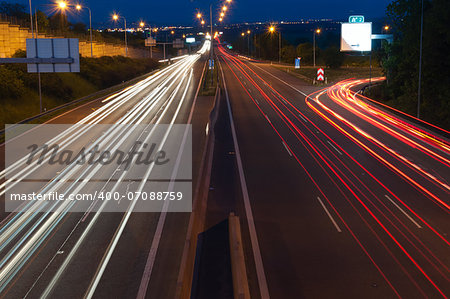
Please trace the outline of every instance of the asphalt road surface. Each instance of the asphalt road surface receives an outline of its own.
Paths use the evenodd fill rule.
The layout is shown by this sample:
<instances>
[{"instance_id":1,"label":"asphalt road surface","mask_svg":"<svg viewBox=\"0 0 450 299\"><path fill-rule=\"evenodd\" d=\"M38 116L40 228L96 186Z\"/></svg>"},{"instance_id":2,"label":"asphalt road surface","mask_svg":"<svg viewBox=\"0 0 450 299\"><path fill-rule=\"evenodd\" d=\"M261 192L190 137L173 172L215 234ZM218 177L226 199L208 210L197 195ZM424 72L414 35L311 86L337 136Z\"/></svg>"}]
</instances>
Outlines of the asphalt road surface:
<instances>
[{"instance_id":1,"label":"asphalt road surface","mask_svg":"<svg viewBox=\"0 0 450 299\"><path fill-rule=\"evenodd\" d=\"M254 298L388 298L399 297L416 298L425 297L438 298L450 295L449 271L450 257L448 234L450 228L449 213L450 146L447 139L390 113L360 96L355 96L353 91L368 82L350 80L325 89L308 85L297 78L267 65L232 55L221 48L217 52L223 70L226 100L229 104L231 133L234 140L236 177L226 184L238 186L240 199L227 208L244 218L247 254L252 294ZM227 203L212 197L211 206L215 207L216 219L207 221L211 225L221 218L218 207L226 210Z\"/></svg>"}]
</instances>

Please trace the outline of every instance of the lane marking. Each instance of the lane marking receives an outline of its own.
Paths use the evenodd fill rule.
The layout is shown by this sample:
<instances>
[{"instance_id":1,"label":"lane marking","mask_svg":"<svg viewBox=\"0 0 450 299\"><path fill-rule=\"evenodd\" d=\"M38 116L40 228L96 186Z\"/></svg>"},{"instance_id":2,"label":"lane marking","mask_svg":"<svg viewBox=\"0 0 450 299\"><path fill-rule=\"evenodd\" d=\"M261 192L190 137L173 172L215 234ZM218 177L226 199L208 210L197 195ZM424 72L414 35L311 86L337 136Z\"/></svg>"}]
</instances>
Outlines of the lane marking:
<instances>
[{"instance_id":1,"label":"lane marking","mask_svg":"<svg viewBox=\"0 0 450 299\"><path fill-rule=\"evenodd\" d=\"M321 197L317 197L318 200L328 216L335 227L340 234L342 231L341 229L332 216L320 198Z\"/></svg>"},{"instance_id":2,"label":"lane marking","mask_svg":"<svg viewBox=\"0 0 450 299\"><path fill-rule=\"evenodd\" d=\"M245 178L243 168L235 127L231 110L231 106L224 74L220 61L219 62L227 103L228 112L236 157L244 204L246 215L250 236L257 275L261 299L269 299L270 297L261 254L252 211L251 207Z\"/></svg>"},{"instance_id":3,"label":"lane marking","mask_svg":"<svg viewBox=\"0 0 450 299\"><path fill-rule=\"evenodd\" d=\"M299 117L306 123L309 122L300 114L299 113Z\"/></svg>"},{"instance_id":4,"label":"lane marking","mask_svg":"<svg viewBox=\"0 0 450 299\"><path fill-rule=\"evenodd\" d=\"M283 140L282 143L284 147L291 157L292 157L292 153L291 152Z\"/></svg>"},{"instance_id":5,"label":"lane marking","mask_svg":"<svg viewBox=\"0 0 450 299\"><path fill-rule=\"evenodd\" d=\"M136 298L138 299L145 298L147 293L148 287L156 257L157 252L162 235L163 228L167 214L168 206L165 201L163 208L163 210L160 215L155 233L149 252L143 274L141 280L140 286ZM185 131L180 149L175 164L171 182L169 187L169 191L173 189L173 183L177 175L181 158L185 145L188 131ZM188 117L187 124L191 124L192 122L193 115L202 81L205 68L206 68L206 62L205 62L201 77L191 106L190 113ZM183 95L183 99L185 97L191 81L189 78L188 86ZM191 76L193 73L192 68L191 70Z\"/></svg>"},{"instance_id":6,"label":"lane marking","mask_svg":"<svg viewBox=\"0 0 450 299\"><path fill-rule=\"evenodd\" d=\"M331 142L327 140L327 143L337 152L341 155L343 155L342 152L337 149Z\"/></svg>"},{"instance_id":7,"label":"lane marking","mask_svg":"<svg viewBox=\"0 0 450 299\"><path fill-rule=\"evenodd\" d=\"M408 214L398 205L387 195L384 196L395 206L407 217L410 221L420 229L423 228Z\"/></svg>"}]
</instances>

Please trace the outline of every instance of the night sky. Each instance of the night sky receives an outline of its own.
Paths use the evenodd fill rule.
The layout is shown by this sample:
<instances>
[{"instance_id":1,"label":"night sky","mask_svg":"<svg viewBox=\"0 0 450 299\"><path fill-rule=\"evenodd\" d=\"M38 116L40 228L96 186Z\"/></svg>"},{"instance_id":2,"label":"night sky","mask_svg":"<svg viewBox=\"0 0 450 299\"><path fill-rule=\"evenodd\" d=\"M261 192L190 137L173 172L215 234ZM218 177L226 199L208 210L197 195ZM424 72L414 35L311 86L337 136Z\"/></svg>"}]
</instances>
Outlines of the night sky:
<instances>
[{"instance_id":1,"label":"night sky","mask_svg":"<svg viewBox=\"0 0 450 299\"><path fill-rule=\"evenodd\" d=\"M316 1L284 0L260 0L256 1L240 0L234 0L224 22L234 23L260 21L293 21L301 19L322 18L345 19L351 14L360 14L365 15L368 22L372 18L383 17L385 13L385 8L393 0L320 0ZM209 7L210 1L202 0L190 0L136 1L110 0L86 0L81 2L92 9L94 27L113 25L109 21L113 12L117 12L126 17L129 23L136 22L142 19L149 23L159 25L193 25L196 21L194 15L197 8L204 13L209 13ZM33 6L39 5L40 9L47 13L52 12L48 0L32 0ZM76 12L70 14L71 21L77 21L88 22L87 11L80 17ZM217 11L223 1L214 1L215 8ZM28 6L28 0L21 0L17 2Z\"/></svg>"}]
</instances>

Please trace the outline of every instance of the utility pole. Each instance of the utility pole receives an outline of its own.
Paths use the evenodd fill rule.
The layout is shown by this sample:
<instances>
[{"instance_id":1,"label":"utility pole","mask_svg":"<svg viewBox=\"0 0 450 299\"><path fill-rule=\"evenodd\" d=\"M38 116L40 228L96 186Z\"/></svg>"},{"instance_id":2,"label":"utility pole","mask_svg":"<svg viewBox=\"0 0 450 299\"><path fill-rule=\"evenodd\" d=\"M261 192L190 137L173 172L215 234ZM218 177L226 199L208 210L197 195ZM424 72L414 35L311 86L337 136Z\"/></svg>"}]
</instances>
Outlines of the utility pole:
<instances>
[{"instance_id":1,"label":"utility pole","mask_svg":"<svg viewBox=\"0 0 450 299\"><path fill-rule=\"evenodd\" d=\"M127 25L126 20L127 19L123 18L124 19L125 33L125 53L126 55L124 56L128 57L128 53L127 40Z\"/></svg>"},{"instance_id":2,"label":"utility pole","mask_svg":"<svg viewBox=\"0 0 450 299\"><path fill-rule=\"evenodd\" d=\"M29 4L30 16L30 23L32 35L32 38L34 38L33 20L32 7L31 0L29 0Z\"/></svg>"},{"instance_id":3,"label":"utility pole","mask_svg":"<svg viewBox=\"0 0 450 299\"><path fill-rule=\"evenodd\" d=\"M91 58L93 58L93 40L92 25L92 21L91 10L88 6L87 8L89 12L89 16L90 30L90 38L91 54Z\"/></svg>"},{"instance_id":4,"label":"utility pole","mask_svg":"<svg viewBox=\"0 0 450 299\"><path fill-rule=\"evenodd\" d=\"M313 65L315 68L316 64L316 56L315 47L316 49L315 43L316 45L315 39L315 35L316 31L314 29L313 36Z\"/></svg>"}]
</instances>

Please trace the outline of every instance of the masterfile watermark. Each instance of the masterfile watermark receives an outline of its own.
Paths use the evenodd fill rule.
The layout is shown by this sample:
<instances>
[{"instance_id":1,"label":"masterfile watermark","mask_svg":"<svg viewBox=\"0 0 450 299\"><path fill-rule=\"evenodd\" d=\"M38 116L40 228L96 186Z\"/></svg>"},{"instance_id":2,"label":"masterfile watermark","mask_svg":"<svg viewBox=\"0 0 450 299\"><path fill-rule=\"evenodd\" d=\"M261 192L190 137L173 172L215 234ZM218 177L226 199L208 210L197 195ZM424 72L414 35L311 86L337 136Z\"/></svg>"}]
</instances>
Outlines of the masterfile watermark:
<instances>
[{"instance_id":1,"label":"masterfile watermark","mask_svg":"<svg viewBox=\"0 0 450 299\"><path fill-rule=\"evenodd\" d=\"M124 165L124 170L128 170L132 163L136 165L149 165L153 163L156 165L162 165L169 162L166 152L162 150L156 151L157 143L148 144L140 141L135 141L128 153L120 150L111 151L107 150L99 151L99 145L95 145L93 149L87 150L84 146L78 153L74 153L72 150L66 149L62 150L58 144L46 145L41 146L34 144L27 147L30 151L26 164L30 165L34 162L36 157L38 157L35 163L38 165L42 165L47 156L49 157L47 164L52 165L58 164L63 165L68 165L73 164L80 165L87 164L92 165L97 164L106 165L115 163L118 165Z\"/></svg>"},{"instance_id":2,"label":"masterfile watermark","mask_svg":"<svg viewBox=\"0 0 450 299\"><path fill-rule=\"evenodd\" d=\"M107 212L123 212L131 209L138 212L158 212L163 211L190 212L192 207L192 134L190 125L116 124L111 125L99 124L78 124L74 125L26 125L7 128L5 151L5 211L49 211L92 212L98 211Z\"/></svg>"}]
</instances>

